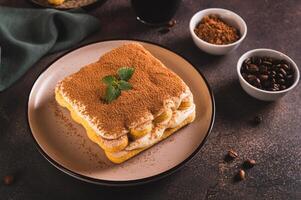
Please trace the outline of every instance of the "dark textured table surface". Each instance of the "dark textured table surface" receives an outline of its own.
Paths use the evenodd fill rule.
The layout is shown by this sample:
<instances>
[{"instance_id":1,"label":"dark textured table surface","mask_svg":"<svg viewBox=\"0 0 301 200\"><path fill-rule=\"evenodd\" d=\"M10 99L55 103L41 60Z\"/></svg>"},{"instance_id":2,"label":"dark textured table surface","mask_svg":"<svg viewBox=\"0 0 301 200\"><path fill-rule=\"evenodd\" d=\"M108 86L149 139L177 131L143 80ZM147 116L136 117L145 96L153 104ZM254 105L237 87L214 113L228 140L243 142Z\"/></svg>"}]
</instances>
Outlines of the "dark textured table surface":
<instances>
[{"instance_id":1,"label":"dark textured table surface","mask_svg":"<svg viewBox=\"0 0 301 200\"><path fill-rule=\"evenodd\" d=\"M260 102L248 96L240 87L236 74L236 63L241 54L251 49L263 47L275 49L289 55L297 64L301 64L300 50L301 44L301 0L214 0L204 0L200 1L184 0L175 17L178 23L168 34L159 34L157 28L151 28L137 22L128 0L110 0L101 7L88 11L101 20L101 30L85 40L82 44L98 40L118 38L140 39L164 45L184 56L201 70L211 85L215 95L217 108L215 125L208 141L192 161L175 174L153 183L136 187L116 188L103 187L82 182L71 177L59 171L44 159L37 150L30 135L30 131L27 127L26 110L27 101L32 85L42 71L54 60L65 52L61 52L46 56L36 63L19 81L6 91L0 93L0 177L9 174L14 174L15 182L10 187L0 183L0 199L6 200L41 199L140 199L293 199L301 199L301 88L298 87L279 101L271 103ZM195 47L190 37L188 26L189 20L196 11L210 7L219 7L232 10L244 18L248 27L248 35L240 47L234 52L226 56L216 57L204 54ZM240 182L233 181L233 177L244 159L253 158L259 163L252 169L247 171L247 180ZM223 161L224 156L229 148L235 148L240 155L239 159L229 163ZM23 0L0 0L1 5L24 7L31 7L32 5ZM250 122L254 116L259 114L263 116L263 122L258 126L253 126Z\"/></svg>"}]
</instances>

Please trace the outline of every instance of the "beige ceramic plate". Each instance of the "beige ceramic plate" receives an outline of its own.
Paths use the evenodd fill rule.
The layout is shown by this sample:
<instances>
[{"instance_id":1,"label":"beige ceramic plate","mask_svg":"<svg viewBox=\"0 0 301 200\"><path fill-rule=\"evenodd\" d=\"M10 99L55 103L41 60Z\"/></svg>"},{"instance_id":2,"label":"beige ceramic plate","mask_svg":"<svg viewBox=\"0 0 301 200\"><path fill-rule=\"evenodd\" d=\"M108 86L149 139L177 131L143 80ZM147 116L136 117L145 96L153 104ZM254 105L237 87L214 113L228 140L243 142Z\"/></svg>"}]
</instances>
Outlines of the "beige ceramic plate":
<instances>
[{"instance_id":1,"label":"beige ceramic plate","mask_svg":"<svg viewBox=\"0 0 301 200\"><path fill-rule=\"evenodd\" d=\"M186 60L171 51L157 45L144 42L139 42L167 66L175 72L185 81L193 92L197 110L195 122L183 128L165 140L124 163L119 165L113 164L106 158L102 150L94 143L89 140L82 126L72 121L67 110L58 106L54 98L54 90L56 83L65 77L77 71L83 66L99 59L101 55L125 43L132 42L125 40L115 40L95 43L85 46L66 54L50 65L48 69L38 78L33 87L29 98L28 107L28 119L34 140L35 140L40 151L45 157L50 162L59 169L74 177L90 182L108 185L126 185L137 184L151 181L167 175L178 169L195 155L204 143L213 125L215 110L213 96L204 77Z\"/></svg>"}]
</instances>

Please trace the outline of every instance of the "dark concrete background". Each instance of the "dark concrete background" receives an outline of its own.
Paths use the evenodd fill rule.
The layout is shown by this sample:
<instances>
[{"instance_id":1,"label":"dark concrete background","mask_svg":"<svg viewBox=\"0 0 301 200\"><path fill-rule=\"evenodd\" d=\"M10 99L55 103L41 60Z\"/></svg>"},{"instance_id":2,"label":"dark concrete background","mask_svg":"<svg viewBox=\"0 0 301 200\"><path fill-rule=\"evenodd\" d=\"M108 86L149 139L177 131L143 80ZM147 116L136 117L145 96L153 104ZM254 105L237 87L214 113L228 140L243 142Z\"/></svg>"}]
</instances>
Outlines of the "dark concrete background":
<instances>
[{"instance_id":1,"label":"dark concrete background","mask_svg":"<svg viewBox=\"0 0 301 200\"><path fill-rule=\"evenodd\" d=\"M168 34L159 34L157 28L151 28L137 22L128 0L109 0L104 6L88 11L101 20L101 30L81 43L82 44L102 39L119 38L140 39L150 41L164 45L184 56L203 72L213 89L215 94L217 107L216 120L212 133L208 141L192 162L188 163L182 170L168 177L156 182L141 186L121 188L110 188L90 184L79 181L57 170L40 155L35 146L26 123L26 106L29 93L34 82L42 71L54 60L65 52L62 52L46 56L39 61L13 86L0 94L0 177L9 174L14 174L15 182L10 187L0 183L0 200L41 199L49 200L58 199L159 199L277 199L301 199L301 122L301 90L300 86L280 100L273 103L266 103L258 101L250 97L240 88L236 74L236 63L241 54L251 49L263 47L275 49L289 55L299 66L301 62L300 52L301 42L301 0L214 0L202 0L198 1L184 0L175 17L178 23ZM210 56L199 51L194 45L190 37L188 26L189 20L196 11L211 7L219 7L232 10L244 18L248 27L248 34L245 40L237 50L229 55L218 57ZM252 169L247 171L247 180L240 182L234 182L233 177L243 161L248 158L254 158L258 164ZM223 158L229 148L235 148L241 157L231 163L224 163ZM27 7L33 6L24 0L0 0L0 5ZM263 122L258 126L253 126L250 122L254 116L259 114L263 116Z\"/></svg>"}]
</instances>

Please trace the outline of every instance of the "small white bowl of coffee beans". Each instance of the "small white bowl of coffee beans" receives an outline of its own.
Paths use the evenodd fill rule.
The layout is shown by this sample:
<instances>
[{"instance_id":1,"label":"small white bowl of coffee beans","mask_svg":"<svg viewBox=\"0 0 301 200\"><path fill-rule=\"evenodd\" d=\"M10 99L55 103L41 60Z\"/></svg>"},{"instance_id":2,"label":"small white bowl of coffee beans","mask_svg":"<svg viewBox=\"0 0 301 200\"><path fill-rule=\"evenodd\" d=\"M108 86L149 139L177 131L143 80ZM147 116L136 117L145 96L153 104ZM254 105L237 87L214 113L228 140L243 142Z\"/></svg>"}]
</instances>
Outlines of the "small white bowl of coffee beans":
<instances>
[{"instance_id":1,"label":"small white bowl of coffee beans","mask_svg":"<svg viewBox=\"0 0 301 200\"><path fill-rule=\"evenodd\" d=\"M300 77L300 73L298 68L296 64L291 58L284 54L280 52L274 50L268 49L256 49L247 52L240 57L237 64L237 71L241 87L250 95L255 98L260 100L267 101L274 101L282 97L290 91L297 86Z\"/></svg>"}]
</instances>

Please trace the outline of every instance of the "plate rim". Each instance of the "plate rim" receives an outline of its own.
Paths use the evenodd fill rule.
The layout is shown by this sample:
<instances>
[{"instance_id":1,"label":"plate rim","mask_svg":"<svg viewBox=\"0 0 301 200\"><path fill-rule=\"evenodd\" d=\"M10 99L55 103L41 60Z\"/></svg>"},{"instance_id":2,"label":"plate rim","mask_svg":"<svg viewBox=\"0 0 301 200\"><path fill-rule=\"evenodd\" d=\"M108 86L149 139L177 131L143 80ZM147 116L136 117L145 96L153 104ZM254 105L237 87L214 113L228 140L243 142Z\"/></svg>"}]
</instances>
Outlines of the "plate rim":
<instances>
[{"instance_id":1,"label":"plate rim","mask_svg":"<svg viewBox=\"0 0 301 200\"><path fill-rule=\"evenodd\" d=\"M65 52L54 60L48 64L46 68L42 70L34 82L32 86L29 94L27 100L26 110L27 114L26 115L27 127L33 140L36 147L42 156L50 163L55 167L61 171L79 180L99 185L110 186L128 186L139 185L155 181L165 177L172 174L180 169L186 164L191 161L204 145L209 137L213 127L215 120L216 109L215 100L212 88L210 87L209 83L205 77L200 70L193 65L187 58L181 54L163 45L153 42L145 40L137 39L114 38L116 39L108 39L98 40L84 44L80 45ZM155 175L144 178L138 179L121 181L111 180L98 179L86 176L73 171L63 166L48 155L42 148L38 143L33 134L32 130L30 126L29 117L29 101L32 94L32 90L40 76L54 63L63 57L72 52L84 47L98 43L107 42L111 41L127 41L147 43L153 45L160 47L173 53L180 57L190 64L198 73L204 81L209 92L212 105L212 113L209 127L206 134L204 139L194 151L185 159L175 166L165 171Z\"/></svg>"}]
</instances>

